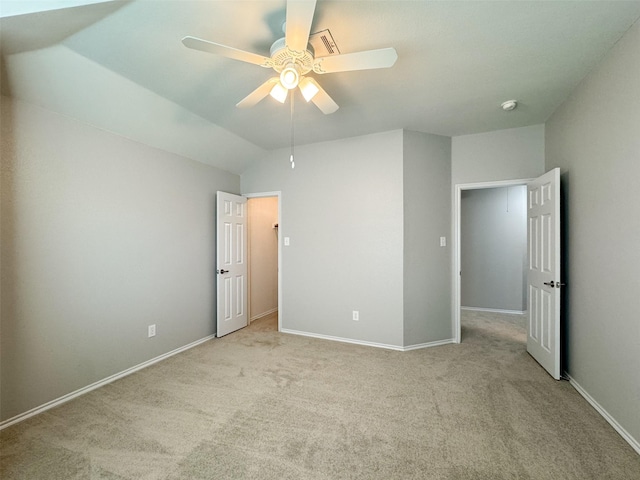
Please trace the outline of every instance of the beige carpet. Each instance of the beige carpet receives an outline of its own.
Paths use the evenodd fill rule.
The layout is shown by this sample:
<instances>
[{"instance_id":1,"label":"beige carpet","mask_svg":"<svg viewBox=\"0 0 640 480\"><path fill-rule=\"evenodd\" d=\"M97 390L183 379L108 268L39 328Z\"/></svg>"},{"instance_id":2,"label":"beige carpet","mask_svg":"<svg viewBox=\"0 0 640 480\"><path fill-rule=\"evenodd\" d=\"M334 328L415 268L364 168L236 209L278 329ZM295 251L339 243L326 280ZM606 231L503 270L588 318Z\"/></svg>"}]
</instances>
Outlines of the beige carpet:
<instances>
[{"instance_id":1,"label":"beige carpet","mask_svg":"<svg viewBox=\"0 0 640 480\"><path fill-rule=\"evenodd\" d=\"M522 317L463 313L463 343L402 353L283 334L275 331L276 316L266 318L235 334L213 340L1 432L1 479L11 479L525 479L640 479L640 456L591 408L567 382L556 382L527 355Z\"/></svg>"}]
</instances>

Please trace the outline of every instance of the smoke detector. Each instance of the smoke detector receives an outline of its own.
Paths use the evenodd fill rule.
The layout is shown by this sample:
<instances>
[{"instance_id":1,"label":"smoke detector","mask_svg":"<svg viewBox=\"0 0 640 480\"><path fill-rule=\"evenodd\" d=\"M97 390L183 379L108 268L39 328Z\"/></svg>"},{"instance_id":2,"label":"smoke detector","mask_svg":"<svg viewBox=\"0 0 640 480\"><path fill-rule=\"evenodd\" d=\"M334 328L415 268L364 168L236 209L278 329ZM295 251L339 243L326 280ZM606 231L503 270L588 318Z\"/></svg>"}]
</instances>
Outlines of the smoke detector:
<instances>
[{"instance_id":1,"label":"smoke detector","mask_svg":"<svg viewBox=\"0 0 640 480\"><path fill-rule=\"evenodd\" d=\"M515 100L510 100L506 101L501 104L501 108L505 111L510 111L514 110L517 106L517 101Z\"/></svg>"}]
</instances>

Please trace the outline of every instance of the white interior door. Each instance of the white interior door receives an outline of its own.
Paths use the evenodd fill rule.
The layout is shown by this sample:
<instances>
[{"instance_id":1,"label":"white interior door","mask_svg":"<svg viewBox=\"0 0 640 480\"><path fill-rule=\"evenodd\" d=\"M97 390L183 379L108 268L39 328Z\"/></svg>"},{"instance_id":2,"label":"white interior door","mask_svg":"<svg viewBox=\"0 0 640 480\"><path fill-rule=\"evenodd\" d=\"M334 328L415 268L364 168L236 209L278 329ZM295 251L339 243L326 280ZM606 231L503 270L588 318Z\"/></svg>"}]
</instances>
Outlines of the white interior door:
<instances>
[{"instance_id":1,"label":"white interior door","mask_svg":"<svg viewBox=\"0 0 640 480\"><path fill-rule=\"evenodd\" d=\"M528 226L528 301L527 350L539 364L556 379L560 379L560 288L561 284L560 259L560 171L557 167L529 183L527 212Z\"/></svg>"},{"instance_id":2,"label":"white interior door","mask_svg":"<svg viewBox=\"0 0 640 480\"><path fill-rule=\"evenodd\" d=\"M220 337L246 326L248 318L247 307L247 198L224 192L217 192L217 325L216 336Z\"/></svg>"}]
</instances>

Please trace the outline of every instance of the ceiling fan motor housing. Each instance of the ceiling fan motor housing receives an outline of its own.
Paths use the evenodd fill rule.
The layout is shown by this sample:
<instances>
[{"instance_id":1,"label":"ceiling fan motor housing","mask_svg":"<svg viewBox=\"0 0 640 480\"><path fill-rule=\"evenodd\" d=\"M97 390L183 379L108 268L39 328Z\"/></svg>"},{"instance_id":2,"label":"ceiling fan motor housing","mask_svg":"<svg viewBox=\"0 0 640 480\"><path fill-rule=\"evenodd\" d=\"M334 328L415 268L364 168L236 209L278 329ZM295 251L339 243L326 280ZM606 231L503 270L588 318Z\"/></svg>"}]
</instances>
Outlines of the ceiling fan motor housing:
<instances>
[{"instance_id":1,"label":"ceiling fan motor housing","mask_svg":"<svg viewBox=\"0 0 640 480\"><path fill-rule=\"evenodd\" d=\"M314 50L310 43L307 45L307 49L303 51L295 51L288 48L285 43L284 37L275 41L271 47L270 52L271 59L273 63L273 69L280 74L287 66L294 65L300 76L304 75L313 69L314 57Z\"/></svg>"}]
</instances>

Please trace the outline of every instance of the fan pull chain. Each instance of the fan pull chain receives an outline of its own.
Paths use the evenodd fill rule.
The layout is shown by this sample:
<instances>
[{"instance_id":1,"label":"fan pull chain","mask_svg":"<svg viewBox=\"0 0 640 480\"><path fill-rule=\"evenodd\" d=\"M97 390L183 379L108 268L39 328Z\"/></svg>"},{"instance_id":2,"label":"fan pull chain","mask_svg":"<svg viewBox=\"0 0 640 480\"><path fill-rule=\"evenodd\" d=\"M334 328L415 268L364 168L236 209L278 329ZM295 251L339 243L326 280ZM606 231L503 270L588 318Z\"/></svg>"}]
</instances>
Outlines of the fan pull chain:
<instances>
[{"instance_id":1,"label":"fan pull chain","mask_svg":"<svg viewBox=\"0 0 640 480\"><path fill-rule=\"evenodd\" d=\"M294 100L295 94L294 90L291 90L291 106L290 110L291 124L291 151L290 158L291 168L293 169L295 168L294 153Z\"/></svg>"}]
</instances>

